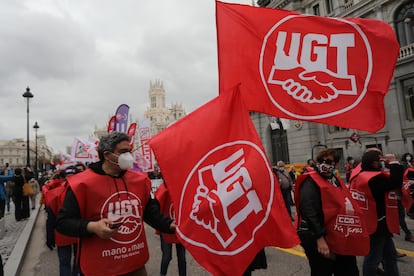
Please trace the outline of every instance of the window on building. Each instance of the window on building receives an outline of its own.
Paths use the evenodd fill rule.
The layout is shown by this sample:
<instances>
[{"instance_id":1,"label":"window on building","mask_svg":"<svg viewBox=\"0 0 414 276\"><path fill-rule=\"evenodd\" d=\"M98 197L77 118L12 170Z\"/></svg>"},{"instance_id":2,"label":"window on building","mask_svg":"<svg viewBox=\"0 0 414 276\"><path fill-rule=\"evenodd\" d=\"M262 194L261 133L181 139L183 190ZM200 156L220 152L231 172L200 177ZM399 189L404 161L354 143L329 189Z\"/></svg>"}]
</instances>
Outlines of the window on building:
<instances>
[{"instance_id":1,"label":"window on building","mask_svg":"<svg viewBox=\"0 0 414 276\"><path fill-rule=\"evenodd\" d=\"M382 152L382 144L377 143L375 144L368 144L364 147L366 147L366 149L373 148L377 148L381 150Z\"/></svg>"},{"instance_id":2,"label":"window on building","mask_svg":"<svg viewBox=\"0 0 414 276\"><path fill-rule=\"evenodd\" d=\"M317 4L313 6L313 14L319 16L320 14L320 8L319 4Z\"/></svg>"},{"instance_id":3,"label":"window on building","mask_svg":"<svg viewBox=\"0 0 414 276\"><path fill-rule=\"evenodd\" d=\"M408 121L412 121L414 118L414 78L406 80L405 79L402 83L404 96L406 112L406 117Z\"/></svg>"},{"instance_id":4,"label":"window on building","mask_svg":"<svg viewBox=\"0 0 414 276\"><path fill-rule=\"evenodd\" d=\"M156 106L156 98L157 97L153 96L151 98L151 108L155 108Z\"/></svg>"},{"instance_id":5,"label":"window on building","mask_svg":"<svg viewBox=\"0 0 414 276\"><path fill-rule=\"evenodd\" d=\"M414 43L414 1L406 1L406 3L402 5L396 12L394 18L394 23L398 40L401 47Z\"/></svg>"},{"instance_id":6,"label":"window on building","mask_svg":"<svg viewBox=\"0 0 414 276\"><path fill-rule=\"evenodd\" d=\"M345 131L347 131L350 129L344 128L343 128L336 126L328 125L328 131L329 133L333 133Z\"/></svg>"},{"instance_id":7,"label":"window on building","mask_svg":"<svg viewBox=\"0 0 414 276\"><path fill-rule=\"evenodd\" d=\"M333 12L333 1L331 0L327 0L325 1L326 3L326 10L327 14L329 14Z\"/></svg>"}]
</instances>

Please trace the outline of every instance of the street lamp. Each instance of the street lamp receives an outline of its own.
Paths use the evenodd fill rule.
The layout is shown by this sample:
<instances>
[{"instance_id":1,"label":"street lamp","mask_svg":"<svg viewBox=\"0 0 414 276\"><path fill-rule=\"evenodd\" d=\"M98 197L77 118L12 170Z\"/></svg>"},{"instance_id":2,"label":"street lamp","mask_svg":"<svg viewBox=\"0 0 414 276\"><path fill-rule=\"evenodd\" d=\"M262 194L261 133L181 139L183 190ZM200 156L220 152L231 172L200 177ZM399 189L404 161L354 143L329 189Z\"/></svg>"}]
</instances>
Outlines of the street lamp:
<instances>
[{"instance_id":1,"label":"street lamp","mask_svg":"<svg viewBox=\"0 0 414 276\"><path fill-rule=\"evenodd\" d=\"M29 142L29 99L34 97L34 95L30 92L30 88L28 87L27 86L26 91L22 96L27 99L27 137L26 146L27 150L26 167L30 167L30 159Z\"/></svg>"},{"instance_id":2,"label":"street lamp","mask_svg":"<svg viewBox=\"0 0 414 276\"><path fill-rule=\"evenodd\" d=\"M35 177L37 180L38 176L38 155L37 132L39 128L38 122L36 121L33 127L35 130L35 169L34 167L35 171Z\"/></svg>"}]
</instances>

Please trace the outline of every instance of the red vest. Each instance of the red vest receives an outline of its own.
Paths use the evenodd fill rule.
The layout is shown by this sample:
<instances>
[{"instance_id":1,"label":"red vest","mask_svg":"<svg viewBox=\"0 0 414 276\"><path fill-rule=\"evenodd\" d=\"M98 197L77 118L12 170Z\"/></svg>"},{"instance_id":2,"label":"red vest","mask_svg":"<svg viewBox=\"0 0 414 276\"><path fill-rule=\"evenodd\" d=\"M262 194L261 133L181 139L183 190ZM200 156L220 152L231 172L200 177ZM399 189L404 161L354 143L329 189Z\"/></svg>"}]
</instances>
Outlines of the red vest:
<instances>
[{"instance_id":1,"label":"red vest","mask_svg":"<svg viewBox=\"0 0 414 276\"><path fill-rule=\"evenodd\" d=\"M161 184L155 192L154 194L160 204L160 209L163 214L170 218L174 219L175 217L173 206L171 200L167 187L163 184ZM162 237L166 243L172 244L173 243L180 243L180 242L177 237L176 234L172 234L162 233Z\"/></svg>"},{"instance_id":2,"label":"red vest","mask_svg":"<svg viewBox=\"0 0 414 276\"><path fill-rule=\"evenodd\" d=\"M58 179L53 179L46 184L42 186L42 192L44 200L44 202L45 206L49 206L49 201L50 197L48 195L49 191L53 190L53 189L62 185L63 181L64 180Z\"/></svg>"},{"instance_id":3,"label":"red vest","mask_svg":"<svg viewBox=\"0 0 414 276\"><path fill-rule=\"evenodd\" d=\"M325 237L330 250L335 253L342 255L363 256L368 254L370 248L369 241L369 236L367 232L366 224L362 215L363 214L358 205L352 198L348 190L342 181L338 178L342 187L334 186L316 172L313 171L301 176L296 183L295 200L299 211L299 196L300 187L307 176L311 177L320 189L322 208L324 216L324 224L327 233Z\"/></svg>"},{"instance_id":4,"label":"red vest","mask_svg":"<svg viewBox=\"0 0 414 276\"><path fill-rule=\"evenodd\" d=\"M58 214L61 207L63 203L64 197L66 193L66 182L61 182L61 185L48 191L46 197L48 198L49 206L55 216L56 218ZM62 234L55 229L54 231L55 239L55 244L58 246L65 246L77 243L78 239L79 238L71 237Z\"/></svg>"},{"instance_id":5,"label":"red vest","mask_svg":"<svg viewBox=\"0 0 414 276\"><path fill-rule=\"evenodd\" d=\"M349 186L349 184L352 180L352 179L358 175L361 170L361 161L356 167L351 170L351 172L348 184Z\"/></svg>"},{"instance_id":6,"label":"red vest","mask_svg":"<svg viewBox=\"0 0 414 276\"><path fill-rule=\"evenodd\" d=\"M374 177L380 174L384 174L384 177L390 177L387 174L381 171L362 171L355 177L351 179L350 189L353 199L357 201L361 209L364 213L367 224L369 234L373 234L377 228L378 220L376 202L373 196L370 188L368 184L369 180ZM397 196L395 191L389 191L384 194L385 200L386 221L388 229L391 233L395 233L399 234L400 229L399 222Z\"/></svg>"},{"instance_id":7,"label":"red vest","mask_svg":"<svg viewBox=\"0 0 414 276\"><path fill-rule=\"evenodd\" d=\"M410 192L410 186L413 185L414 185L414 181L407 178L408 173L410 173L414 174L414 168L407 168L404 173L403 180L402 192L402 196L401 201L404 207L404 208L408 209L414 204L414 200L411 195Z\"/></svg>"},{"instance_id":8,"label":"red vest","mask_svg":"<svg viewBox=\"0 0 414 276\"><path fill-rule=\"evenodd\" d=\"M105 175L99 175L89 169L82 173L72 176L67 180L78 202L82 219L97 221L103 218L107 218L114 222L124 222L110 239L102 239L95 235L82 239L82 245L80 253L80 263L82 272L86 275L119 275L128 273L143 267L149 258L148 248L145 233L143 217L143 212L150 198L151 183L146 174L130 170L128 170L122 178L115 178Z\"/></svg>"}]
</instances>

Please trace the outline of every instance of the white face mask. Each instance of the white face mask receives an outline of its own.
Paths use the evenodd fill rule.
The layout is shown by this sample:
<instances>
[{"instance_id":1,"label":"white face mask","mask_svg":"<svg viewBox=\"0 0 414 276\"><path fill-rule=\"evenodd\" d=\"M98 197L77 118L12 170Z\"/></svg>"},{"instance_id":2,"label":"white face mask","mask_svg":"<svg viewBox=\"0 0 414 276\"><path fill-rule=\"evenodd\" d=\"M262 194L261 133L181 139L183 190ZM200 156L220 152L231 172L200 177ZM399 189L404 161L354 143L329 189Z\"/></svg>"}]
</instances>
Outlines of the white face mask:
<instances>
[{"instance_id":1,"label":"white face mask","mask_svg":"<svg viewBox=\"0 0 414 276\"><path fill-rule=\"evenodd\" d=\"M411 161L411 156L406 156L406 161Z\"/></svg>"},{"instance_id":2,"label":"white face mask","mask_svg":"<svg viewBox=\"0 0 414 276\"><path fill-rule=\"evenodd\" d=\"M119 155L118 156L118 160L117 164L120 168L122 170L126 170L131 168L133 164L134 160L132 155L130 152L126 152ZM115 155L117 154L112 153Z\"/></svg>"}]
</instances>

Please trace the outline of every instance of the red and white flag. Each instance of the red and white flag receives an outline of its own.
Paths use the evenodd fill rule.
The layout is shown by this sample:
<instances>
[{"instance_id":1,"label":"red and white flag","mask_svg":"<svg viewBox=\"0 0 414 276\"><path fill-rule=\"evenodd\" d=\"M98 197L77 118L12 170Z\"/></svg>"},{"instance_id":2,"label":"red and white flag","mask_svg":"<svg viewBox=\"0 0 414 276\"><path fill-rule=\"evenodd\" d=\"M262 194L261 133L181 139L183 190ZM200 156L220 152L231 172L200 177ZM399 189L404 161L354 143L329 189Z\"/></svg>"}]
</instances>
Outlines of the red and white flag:
<instances>
[{"instance_id":1,"label":"red and white flag","mask_svg":"<svg viewBox=\"0 0 414 276\"><path fill-rule=\"evenodd\" d=\"M99 159L97 150L97 146L96 143L78 137L74 138L74 139L71 151L72 160L85 163L88 162L95 162Z\"/></svg>"},{"instance_id":2,"label":"red and white flag","mask_svg":"<svg viewBox=\"0 0 414 276\"><path fill-rule=\"evenodd\" d=\"M115 115L111 116L111 117L108 122L107 131L109 133L113 132L115 129Z\"/></svg>"},{"instance_id":3,"label":"red and white flag","mask_svg":"<svg viewBox=\"0 0 414 276\"><path fill-rule=\"evenodd\" d=\"M153 154L149 145L148 142L152 136L151 125L151 120L147 118L147 119L140 121L138 128L138 142L140 145L136 155L136 164L142 171L147 172L154 170L154 165Z\"/></svg>"},{"instance_id":4,"label":"red and white flag","mask_svg":"<svg viewBox=\"0 0 414 276\"><path fill-rule=\"evenodd\" d=\"M136 129L137 129L137 123L133 122L135 123L131 123L128 128L127 133L130 138L130 144L132 148L134 146Z\"/></svg>"},{"instance_id":5,"label":"red and white flag","mask_svg":"<svg viewBox=\"0 0 414 276\"><path fill-rule=\"evenodd\" d=\"M298 244L299 240L285 208L277 179L273 175L271 166L247 110L241 100L240 93L235 91L224 94L214 99L185 117L151 139L150 145L154 152L165 181L168 185L172 200L176 210L177 236L198 263L214 275L242 275L259 250L266 246L292 247Z\"/></svg>"},{"instance_id":6,"label":"red and white flag","mask_svg":"<svg viewBox=\"0 0 414 276\"><path fill-rule=\"evenodd\" d=\"M392 28L385 22L373 19L353 18L331 18L300 14L290 11L216 2L216 9L220 94L238 83L242 83L242 93L249 110L261 112L275 116L294 120L309 121L374 132L382 128L385 122L384 99L390 84L399 50L399 46Z\"/></svg>"}]
</instances>

